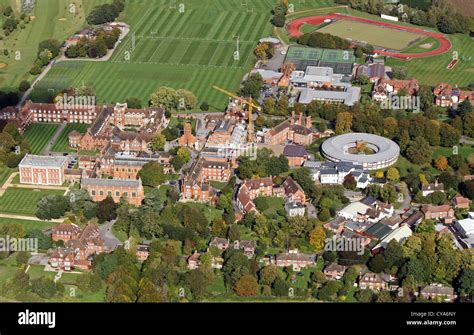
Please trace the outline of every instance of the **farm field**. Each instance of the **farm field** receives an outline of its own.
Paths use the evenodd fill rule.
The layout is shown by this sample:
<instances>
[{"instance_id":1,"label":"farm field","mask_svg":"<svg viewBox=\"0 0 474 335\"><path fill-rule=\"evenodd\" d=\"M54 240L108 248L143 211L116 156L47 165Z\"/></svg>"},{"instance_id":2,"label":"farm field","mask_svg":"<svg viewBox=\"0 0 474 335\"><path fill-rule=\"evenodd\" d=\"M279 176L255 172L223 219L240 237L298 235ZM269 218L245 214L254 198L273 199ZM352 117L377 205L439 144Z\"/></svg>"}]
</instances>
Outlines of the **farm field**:
<instances>
[{"instance_id":1,"label":"farm field","mask_svg":"<svg viewBox=\"0 0 474 335\"><path fill-rule=\"evenodd\" d=\"M84 134L89 126L91 125L86 124L76 123L70 123L72 124L67 124L66 126L60 135L58 139L54 144L52 148L53 153L54 152L70 152L74 150L69 149L69 143L68 136L70 132L75 131L80 132L78 133Z\"/></svg>"},{"instance_id":2,"label":"farm field","mask_svg":"<svg viewBox=\"0 0 474 335\"><path fill-rule=\"evenodd\" d=\"M0 197L0 212L7 213L23 215L29 215L34 216L36 211L36 205L39 200L44 196L52 194L59 194L61 195L65 192L61 190L43 190L20 188L8 188L4 194L4 195Z\"/></svg>"},{"instance_id":3,"label":"farm field","mask_svg":"<svg viewBox=\"0 0 474 335\"><path fill-rule=\"evenodd\" d=\"M60 124L48 123L34 123L27 127L25 132L25 136L28 140L30 145L32 154L41 154L48 142L52 137L56 131Z\"/></svg>"},{"instance_id":4,"label":"farm field","mask_svg":"<svg viewBox=\"0 0 474 335\"><path fill-rule=\"evenodd\" d=\"M365 42L375 46L396 50L401 50L407 48L412 43L418 39L423 39L422 35L414 33L376 26L364 23L356 22L345 20L337 20L337 21L326 26L318 30L318 32L331 34L342 38L356 40L354 41Z\"/></svg>"},{"instance_id":5,"label":"farm field","mask_svg":"<svg viewBox=\"0 0 474 335\"><path fill-rule=\"evenodd\" d=\"M232 91L237 90L244 75L252 66L254 62L253 49L260 38L270 35L272 30L270 11L277 0L222 0L186 1L184 12L180 13L178 8L170 7L170 2L166 0L150 2L129 0L121 19L131 25L131 31L108 62L91 62L71 61L57 63L43 80L37 86L32 96L36 100L47 100L49 95L68 86L78 86L84 84L96 88L98 103L111 103L124 100L132 96L140 97L145 104L156 89L162 86L188 89L198 97L199 102L206 101L210 104L212 110L220 110L226 105L227 97L212 89L212 85L220 86ZM305 3L295 3L295 10L334 5L332 1L306 0ZM239 56L234 58L237 45L237 36L239 36Z\"/></svg>"}]
</instances>

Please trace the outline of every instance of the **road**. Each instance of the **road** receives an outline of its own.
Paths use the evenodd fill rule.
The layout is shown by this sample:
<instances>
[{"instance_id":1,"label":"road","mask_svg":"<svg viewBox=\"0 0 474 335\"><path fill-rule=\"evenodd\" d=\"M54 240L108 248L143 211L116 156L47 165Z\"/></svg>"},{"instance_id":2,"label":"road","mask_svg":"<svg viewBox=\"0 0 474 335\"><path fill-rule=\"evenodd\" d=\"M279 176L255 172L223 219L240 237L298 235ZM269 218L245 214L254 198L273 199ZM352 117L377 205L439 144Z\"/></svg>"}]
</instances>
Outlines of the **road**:
<instances>
[{"instance_id":1,"label":"road","mask_svg":"<svg viewBox=\"0 0 474 335\"><path fill-rule=\"evenodd\" d=\"M67 124L67 123L64 122L63 124L62 122L54 134L45 148L42 153L44 155L48 155L53 152L51 151L54 144L55 144L65 128Z\"/></svg>"},{"instance_id":2,"label":"road","mask_svg":"<svg viewBox=\"0 0 474 335\"><path fill-rule=\"evenodd\" d=\"M112 227L116 220L112 220L105 223L99 226L99 229L100 235L106 247L109 251L113 251L115 249L119 246L123 244L120 240L116 238L112 231Z\"/></svg>"},{"instance_id":3,"label":"road","mask_svg":"<svg viewBox=\"0 0 474 335\"><path fill-rule=\"evenodd\" d=\"M120 22L116 22L127 26L126 28L122 30L121 34L114 48L108 51L107 55L99 59L91 59L87 58L77 59L69 59L62 55L57 59L53 60L46 66L38 77L31 83L31 87L23 93L21 98L16 107L20 109L33 90L36 84L44 78L51 69L53 65L60 62L67 61L108 61L116 49L125 37L130 31L129 27L124 23Z\"/></svg>"},{"instance_id":4,"label":"road","mask_svg":"<svg viewBox=\"0 0 474 335\"><path fill-rule=\"evenodd\" d=\"M402 201L399 209L395 210L395 213L400 214L404 213L407 210L411 207L411 203L412 199L406 183L402 182L396 185L396 186L403 196L403 201Z\"/></svg>"}]
</instances>

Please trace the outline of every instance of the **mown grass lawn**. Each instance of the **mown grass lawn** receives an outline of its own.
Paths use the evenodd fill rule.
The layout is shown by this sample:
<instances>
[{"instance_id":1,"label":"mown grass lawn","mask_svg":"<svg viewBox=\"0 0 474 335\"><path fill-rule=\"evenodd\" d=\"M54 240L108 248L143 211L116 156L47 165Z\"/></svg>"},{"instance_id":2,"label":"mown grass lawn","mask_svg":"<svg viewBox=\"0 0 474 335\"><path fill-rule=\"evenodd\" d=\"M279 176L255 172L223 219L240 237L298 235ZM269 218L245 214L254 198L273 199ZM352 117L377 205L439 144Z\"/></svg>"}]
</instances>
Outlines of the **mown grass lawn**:
<instances>
[{"instance_id":1,"label":"mown grass lawn","mask_svg":"<svg viewBox=\"0 0 474 335\"><path fill-rule=\"evenodd\" d=\"M36 206L39 200L44 196L52 194L57 194L61 195L65 192L61 190L42 190L19 188L8 188L4 194L4 195L0 197L0 212L7 213L22 215L27 215L34 216L36 211Z\"/></svg>"},{"instance_id":2,"label":"mown grass lawn","mask_svg":"<svg viewBox=\"0 0 474 335\"><path fill-rule=\"evenodd\" d=\"M81 28L85 21L85 12L89 12L92 7L100 3L105 3L105 0L75 0L72 2L68 0L49 0L45 1L36 1L35 8L32 20L25 24L25 29L20 29L20 25L13 33L6 37L4 36L0 42L0 62L7 65L0 73L0 88L3 90L17 90L19 83L23 80L28 80L31 82L36 76L30 75L29 71L37 57L38 45L41 41L52 38L60 40L61 42ZM1 4L5 5L11 5L14 10L16 18L20 18L20 5L21 1L15 0L2 0ZM74 13L71 12L69 7L72 3L76 4ZM4 55L3 51L5 48L9 51L8 56Z\"/></svg>"},{"instance_id":3,"label":"mown grass lawn","mask_svg":"<svg viewBox=\"0 0 474 335\"><path fill-rule=\"evenodd\" d=\"M91 125L86 124L76 123L70 123L72 124L67 124L63 131L61 133L57 140L54 144L52 148L53 153L54 152L73 152L74 150L70 150L68 136L72 131L76 131L82 134L84 134L89 126Z\"/></svg>"},{"instance_id":4,"label":"mown grass lawn","mask_svg":"<svg viewBox=\"0 0 474 335\"><path fill-rule=\"evenodd\" d=\"M433 151L433 156L432 154L433 159L435 159L442 155L448 158L454 154L453 149L454 148L440 147L435 147ZM474 155L474 147L469 145L462 145L464 146L459 145L457 148L458 152L458 154L467 159L468 158L473 155Z\"/></svg>"},{"instance_id":5,"label":"mown grass lawn","mask_svg":"<svg viewBox=\"0 0 474 335\"><path fill-rule=\"evenodd\" d=\"M220 110L226 106L228 97L212 88L213 84L231 91L236 91L245 73L252 68L255 59L253 51L259 38L271 35L273 27L270 21L272 9L277 1L247 0L192 0L186 1L184 13L180 13L177 8L170 8L169 3L164 1L148 2L140 0L128 0L120 19L132 26L132 33L124 39L110 60L105 62L93 62L71 61L57 63L48 74L35 88L32 98L42 100L47 99L65 87L82 85L93 86L96 90L99 103L111 103L124 100L132 95L140 98L145 105L148 101L150 96L160 86L189 89L197 96L199 103L207 100L212 110ZM333 0L307 0L293 3L295 11L305 10L317 7L333 6ZM235 56L237 35L239 38L239 54ZM132 34L135 34L135 45L132 47Z\"/></svg>"},{"instance_id":6,"label":"mown grass lawn","mask_svg":"<svg viewBox=\"0 0 474 335\"><path fill-rule=\"evenodd\" d=\"M7 167L0 167L0 188L6 182L9 177L15 170Z\"/></svg>"},{"instance_id":7,"label":"mown grass lawn","mask_svg":"<svg viewBox=\"0 0 474 335\"><path fill-rule=\"evenodd\" d=\"M55 225L54 224L54 223L46 221L38 221L26 220L16 219L4 218L0 218L0 226L4 224L10 223L14 223L19 224L23 226L27 232L38 229L43 231L50 228Z\"/></svg>"},{"instance_id":8,"label":"mown grass lawn","mask_svg":"<svg viewBox=\"0 0 474 335\"><path fill-rule=\"evenodd\" d=\"M31 154L41 154L44 149L58 128L60 124L48 123L34 123L27 127L25 132L25 136L29 143L31 150Z\"/></svg>"}]
</instances>

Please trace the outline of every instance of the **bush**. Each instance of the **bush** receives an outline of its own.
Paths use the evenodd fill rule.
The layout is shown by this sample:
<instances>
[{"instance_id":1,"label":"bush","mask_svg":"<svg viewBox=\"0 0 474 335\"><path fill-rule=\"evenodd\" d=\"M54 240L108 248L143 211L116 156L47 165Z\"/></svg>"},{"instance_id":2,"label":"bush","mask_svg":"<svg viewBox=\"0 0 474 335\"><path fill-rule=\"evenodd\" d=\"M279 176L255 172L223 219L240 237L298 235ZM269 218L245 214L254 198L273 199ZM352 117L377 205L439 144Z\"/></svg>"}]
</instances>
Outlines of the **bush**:
<instances>
[{"instance_id":1,"label":"bush","mask_svg":"<svg viewBox=\"0 0 474 335\"><path fill-rule=\"evenodd\" d=\"M31 86L29 82L27 80L23 80L19 85L19 91L24 92L28 90Z\"/></svg>"}]
</instances>

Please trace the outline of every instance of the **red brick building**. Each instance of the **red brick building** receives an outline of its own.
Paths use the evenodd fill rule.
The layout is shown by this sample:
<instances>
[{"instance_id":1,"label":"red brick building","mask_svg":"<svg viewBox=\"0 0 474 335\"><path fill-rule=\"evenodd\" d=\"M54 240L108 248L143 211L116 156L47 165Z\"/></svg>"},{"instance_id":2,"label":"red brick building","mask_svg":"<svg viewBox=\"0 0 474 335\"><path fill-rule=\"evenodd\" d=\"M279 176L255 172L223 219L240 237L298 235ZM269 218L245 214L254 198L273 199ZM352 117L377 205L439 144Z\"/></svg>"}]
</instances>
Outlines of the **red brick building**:
<instances>
[{"instance_id":1,"label":"red brick building","mask_svg":"<svg viewBox=\"0 0 474 335\"><path fill-rule=\"evenodd\" d=\"M275 127L266 132L264 136L264 143L271 145L282 144L286 142L286 141L290 141L296 144L307 145L311 144L313 139L312 124L311 116L303 117L301 112L297 118L292 111L292 115L289 120L284 121Z\"/></svg>"},{"instance_id":2,"label":"red brick building","mask_svg":"<svg viewBox=\"0 0 474 335\"><path fill-rule=\"evenodd\" d=\"M63 156L40 156L27 154L22 160L19 165L20 183L24 184L43 185L62 185L65 181L64 171L67 168L68 162L67 158Z\"/></svg>"},{"instance_id":3,"label":"red brick building","mask_svg":"<svg viewBox=\"0 0 474 335\"><path fill-rule=\"evenodd\" d=\"M78 226L74 224L59 224L61 225L54 226L52 229L51 236L53 241L57 241L61 240L65 242L70 240L79 238L79 237L81 233L81 228Z\"/></svg>"},{"instance_id":4,"label":"red brick building","mask_svg":"<svg viewBox=\"0 0 474 335\"><path fill-rule=\"evenodd\" d=\"M96 202L104 200L107 196L111 196L114 201L118 203L122 197L126 198L127 202L133 205L137 206L141 205L142 201L144 198L144 190L140 179L138 180L105 179L97 178L85 178L83 177L81 181L81 189L87 190L92 200Z\"/></svg>"}]
</instances>

